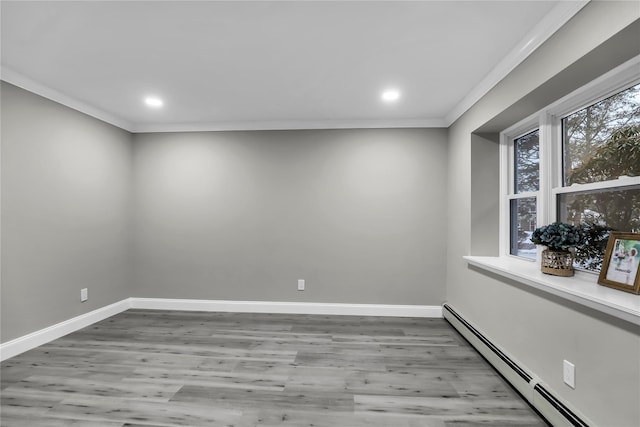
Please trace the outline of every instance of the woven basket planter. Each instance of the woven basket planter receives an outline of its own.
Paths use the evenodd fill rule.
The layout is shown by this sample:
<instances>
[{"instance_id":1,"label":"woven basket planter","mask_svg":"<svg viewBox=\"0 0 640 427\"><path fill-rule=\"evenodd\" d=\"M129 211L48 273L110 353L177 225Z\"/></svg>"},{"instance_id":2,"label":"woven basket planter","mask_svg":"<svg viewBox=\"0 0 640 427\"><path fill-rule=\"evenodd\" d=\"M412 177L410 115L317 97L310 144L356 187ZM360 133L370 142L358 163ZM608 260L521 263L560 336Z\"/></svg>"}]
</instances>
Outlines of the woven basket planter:
<instances>
[{"instance_id":1,"label":"woven basket planter","mask_svg":"<svg viewBox=\"0 0 640 427\"><path fill-rule=\"evenodd\" d=\"M558 250L546 249L542 251L541 267L541 271L546 274L569 277L574 275L574 269L573 267L574 257L573 253L567 250Z\"/></svg>"}]
</instances>

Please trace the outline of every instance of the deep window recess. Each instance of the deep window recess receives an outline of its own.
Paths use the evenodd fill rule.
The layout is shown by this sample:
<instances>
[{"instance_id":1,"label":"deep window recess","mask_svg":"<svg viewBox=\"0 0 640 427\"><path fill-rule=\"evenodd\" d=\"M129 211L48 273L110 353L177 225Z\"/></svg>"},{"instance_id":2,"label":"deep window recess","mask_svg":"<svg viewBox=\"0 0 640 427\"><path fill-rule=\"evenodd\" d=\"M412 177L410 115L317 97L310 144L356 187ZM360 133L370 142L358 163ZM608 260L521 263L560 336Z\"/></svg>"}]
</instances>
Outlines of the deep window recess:
<instances>
[{"instance_id":1,"label":"deep window recess","mask_svg":"<svg viewBox=\"0 0 640 427\"><path fill-rule=\"evenodd\" d=\"M640 232L640 77L637 71L640 61L639 56L628 63L502 133L502 144L503 244L503 253L530 259L537 258L536 248L528 239L536 227L559 221L582 226L587 234L587 245L576 252L576 268L596 272L600 270L609 231Z\"/></svg>"}]
</instances>

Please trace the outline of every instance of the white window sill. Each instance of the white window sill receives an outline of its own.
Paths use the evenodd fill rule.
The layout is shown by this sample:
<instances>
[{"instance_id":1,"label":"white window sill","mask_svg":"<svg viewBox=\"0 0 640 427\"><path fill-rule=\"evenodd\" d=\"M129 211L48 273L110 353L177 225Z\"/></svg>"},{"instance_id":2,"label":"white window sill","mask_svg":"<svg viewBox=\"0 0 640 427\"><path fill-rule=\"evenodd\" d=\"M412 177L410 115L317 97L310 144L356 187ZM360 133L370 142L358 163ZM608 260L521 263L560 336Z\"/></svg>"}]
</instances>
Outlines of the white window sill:
<instances>
[{"instance_id":1,"label":"white window sill","mask_svg":"<svg viewBox=\"0 0 640 427\"><path fill-rule=\"evenodd\" d=\"M538 263L507 257L463 256L469 264L530 286L540 290L591 308L640 326L640 296L610 288L597 284L597 276L579 272L573 277L561 277L543 274Z\"/></svg>"}]
</instances>

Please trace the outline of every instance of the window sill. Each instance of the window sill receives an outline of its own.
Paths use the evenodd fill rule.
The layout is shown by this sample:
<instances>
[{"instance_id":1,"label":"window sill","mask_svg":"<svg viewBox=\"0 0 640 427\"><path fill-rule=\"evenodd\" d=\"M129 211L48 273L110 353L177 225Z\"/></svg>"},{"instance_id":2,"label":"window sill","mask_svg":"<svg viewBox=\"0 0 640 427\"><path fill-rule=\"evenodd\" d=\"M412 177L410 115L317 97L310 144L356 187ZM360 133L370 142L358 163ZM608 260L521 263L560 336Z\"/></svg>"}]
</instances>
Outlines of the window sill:
<instances>
[{"instance_id":1,"label":"window sill","mask_svg":"<svg viewBox=\"0 0 640 427\"><path fill-rule=\"evenodd\" d=\"M462 257L470 264L479 268L533 287L542 291L591 308L640 326L640 296L598 285L596 276L578 272L575 277L560 277L543 274L540 270L539 264L535 262L530 262L509 257L497 257L466 256Z\"/></svg>"}]
</instances>

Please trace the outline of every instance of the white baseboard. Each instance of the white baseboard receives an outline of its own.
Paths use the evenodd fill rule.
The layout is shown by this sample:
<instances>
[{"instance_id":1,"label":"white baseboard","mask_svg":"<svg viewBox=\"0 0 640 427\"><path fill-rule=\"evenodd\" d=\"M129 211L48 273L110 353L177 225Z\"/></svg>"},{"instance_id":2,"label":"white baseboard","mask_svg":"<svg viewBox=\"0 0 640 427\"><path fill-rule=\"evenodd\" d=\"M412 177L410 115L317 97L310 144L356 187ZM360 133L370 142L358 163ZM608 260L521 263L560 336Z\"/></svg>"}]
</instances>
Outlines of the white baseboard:
<instances>
[{"instance_id":1,"label":"white baseboard","mask_svg":"<svg viewBox=\"0 0 640 427\"><path fill-rule=\"evenodd\" d=\"M396 305L361 304L321 303L242 301L179 299L145 298L128 298L121 301L73 318L7 342L0 345L0 362L5 360L127 310L131 308L142 309L250 313L307 314L373 316L443 318L442 306Z\"/></svg>"},{"instance_id":2,"label":"white baseboard","mask_svg":"<svg viewBox=\"0 0 640 427\"><path fill-rule=\"evenodd\" d=\"M349 315L366 316L417 317L428 318L442 318L442 306L404 305L359 304L327 303L283 302L245 301L211 300L181 299L146 298L131 298L131 308L144 309L194 311L225 312L264 313L293 314Z\"/></svg>"},{"instance_id":3,"label":"white baseboard","mask_svg":"<svg viewBox=\"0 0 640 427\"><path fill-rule=\"evenodd\" d=\"M0 362L71 333L117 314L125 311L130 308L130 300L129 298L95 310L51 326L7 342L0 345Z\"/></svg>"}]
</instances>

